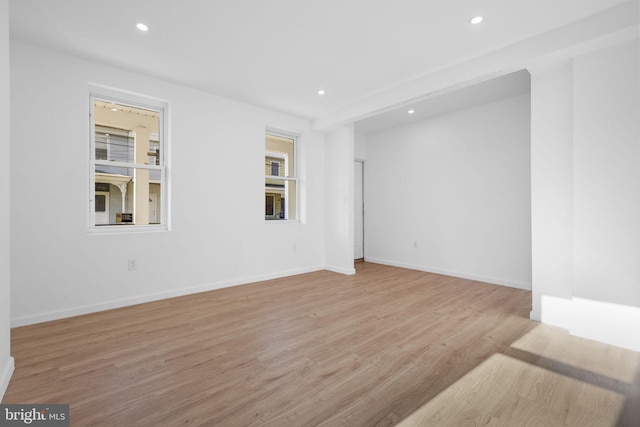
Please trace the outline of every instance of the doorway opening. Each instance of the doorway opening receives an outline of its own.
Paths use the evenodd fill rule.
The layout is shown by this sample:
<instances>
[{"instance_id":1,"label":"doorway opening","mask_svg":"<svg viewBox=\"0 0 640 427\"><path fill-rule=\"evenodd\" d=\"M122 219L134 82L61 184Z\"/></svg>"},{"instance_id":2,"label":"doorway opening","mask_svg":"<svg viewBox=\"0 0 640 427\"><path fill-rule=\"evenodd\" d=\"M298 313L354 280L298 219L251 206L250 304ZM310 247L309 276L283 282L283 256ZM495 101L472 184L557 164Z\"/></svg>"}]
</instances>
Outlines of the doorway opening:
<instances>
[{"instance_id":1,"label":"doorway opening","mask_svg":"<svg viewBox=\"0 0 640 427\"><path fill-rule=\"evenodd\" d=\"M354 260L360 260L364 261L364 161L356 160L354 164Z\"/></svg>"}]
</instances>

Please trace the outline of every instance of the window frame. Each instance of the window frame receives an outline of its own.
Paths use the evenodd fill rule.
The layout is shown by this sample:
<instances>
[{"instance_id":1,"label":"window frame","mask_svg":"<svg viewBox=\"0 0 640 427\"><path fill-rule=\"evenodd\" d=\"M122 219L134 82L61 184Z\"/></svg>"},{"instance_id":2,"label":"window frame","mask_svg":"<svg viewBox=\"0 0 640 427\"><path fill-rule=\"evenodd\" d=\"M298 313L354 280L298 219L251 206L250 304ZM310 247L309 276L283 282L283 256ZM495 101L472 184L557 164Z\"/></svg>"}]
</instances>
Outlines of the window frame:
<instances>
[{"instance_id":1,"label":"window frame","mask_svg":"<svg viewBox=\"0 0 640 427\"><path fill-rule=\"evenodd\" d=\"M87 233L91 235L165 231L170 231L170 125L170 105L169 101L105 86L89 83L89 144L88 167L89 174L88 197ZM98 165L127 168L153 170L160 170L160 178L161 199L160 208L160 224L144 224L136 225L123 224L95 225L95 172ZM159 112L159 146L158 165L143 163L102 160L96 159L95 122L95 101L101 101Z\"/></svg>"},{"instance_id":2,"label":"window frame","mask_svg":"<svg viewBox=\"0 0 640 427\"><path fill-rule=\"evenodd\" d=\"M270 219L264 218L265 223L270 224L276 223L280 224L293 223L301 223L300 216L301 212L300 201L299 158L299 147L300 133L289 131L275 128L267 127L264 134L265 138L269 135L293 140L293 170L289 170L289 162L285 160L284 166L279 169L284 169L283 175L284 176L264 175L264 180L271 179L280 180L286 183L291 182L295 182L295 215L294 219L289 219L288 211L285 211L287 219ZM265 157L287 157L281 153L274 153L266 149L266 142L264 146L265 152ZM285 196L289 190L287 185L286 185Z\"/></svg>"}]
</instances>

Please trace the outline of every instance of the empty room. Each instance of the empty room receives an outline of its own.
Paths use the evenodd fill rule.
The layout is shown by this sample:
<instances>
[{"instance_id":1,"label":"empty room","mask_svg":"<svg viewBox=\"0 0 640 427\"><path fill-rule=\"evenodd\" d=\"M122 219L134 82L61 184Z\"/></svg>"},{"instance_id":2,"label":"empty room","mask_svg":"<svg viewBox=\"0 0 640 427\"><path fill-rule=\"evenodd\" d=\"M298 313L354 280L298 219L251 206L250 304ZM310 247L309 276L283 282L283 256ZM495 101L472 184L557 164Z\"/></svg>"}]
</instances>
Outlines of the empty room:
<instances>
[{"instance_id":1,"label":"empty room","mask_svg":"<svg viewBox=\"0 0 640 427\"><path fill-rule=\"evenodd\" d=\"M521 426L640 426L640 3L636 0L453 1L166 1L0 0L0 425L143 426Z\"/></svg>"}]
</instances>

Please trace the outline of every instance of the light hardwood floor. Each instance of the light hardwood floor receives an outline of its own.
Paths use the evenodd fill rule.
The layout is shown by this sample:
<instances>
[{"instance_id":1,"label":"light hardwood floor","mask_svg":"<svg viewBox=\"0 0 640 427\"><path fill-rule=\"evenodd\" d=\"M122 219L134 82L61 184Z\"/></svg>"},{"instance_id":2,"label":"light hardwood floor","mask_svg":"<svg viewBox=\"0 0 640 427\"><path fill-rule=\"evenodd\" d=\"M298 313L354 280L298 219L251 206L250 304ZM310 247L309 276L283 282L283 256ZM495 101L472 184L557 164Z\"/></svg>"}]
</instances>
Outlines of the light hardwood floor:
<instances>
[{"instance_id":1,"label":"light hardwood floor","mask_svg":"<svg viewBox=\"0 0 640 427\"><path fill-rule=\"evenodd\" d=\"M530 292L455 278L360 262L355 276L319 272L225 289L13 329L11 345L17 368L2 403L70 403L72 426L240 426L257 425L280 426L455 426L459 425L640 426L640 354L568 335L565 331L529 321Z\"/></svg>"}]
</instances>

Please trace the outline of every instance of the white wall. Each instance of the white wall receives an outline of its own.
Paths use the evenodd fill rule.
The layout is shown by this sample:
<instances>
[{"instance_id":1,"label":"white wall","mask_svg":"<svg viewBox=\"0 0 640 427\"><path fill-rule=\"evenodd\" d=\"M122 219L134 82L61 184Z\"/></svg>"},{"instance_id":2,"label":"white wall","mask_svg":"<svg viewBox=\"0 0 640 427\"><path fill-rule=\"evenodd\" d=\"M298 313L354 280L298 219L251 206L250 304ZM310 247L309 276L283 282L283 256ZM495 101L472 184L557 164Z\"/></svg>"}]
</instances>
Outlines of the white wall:
<instances>
[{"instance_id":1,"label":"white wall","mask_svg":"<svg viewBox=\"0 0 640 427\"><path fill-rule=\"evenodd\" d=\"M563 300L571 297L573 281L573 109L572 62L531 73L531 167L532 171L531 186L532 208L532 319L542 320L541 305L541 296L545 295L558 305L558 309L546 312L544 321L555 324L561 324L567 312L562 306ZM558 316L554 320L551 316Z\"/></svg>"},{"instance_id":2,"label":"white wall","mask_svg":"<svg viewBox=\"0 0 640 427\"><path fill-rule=\"evenodd\" d=\"M158 298L324 268L324 159L325 153L324 136L310 131L308 121L221 98L213 95L21 43L11 43L11 78L12 150L11 154L12 320L14 324L24 324ZM87 235L87 210L89 111L88 82L100 84L164 99L171 101L171 171L172 231L166 232L110 235ZM266 126L300 133L300 159L304 224L264 223L264 134ZM138 270L128 271L126 261L131 258L138 260Z\"/></svg>"},{"instance_id":3,"label":"white wall","mask_svg":"<svg viewBox=\"0 0 640 427\"><path fill-rule=\"evenodd\" d=\"M8 0L0 0L0 193L3 197L0 197L0 401L1 401L12 373L14 364L10 354L10 229L9 222L10 198L9 177L10 134L9 129L10 123L9 86L9 35Z\"/></svg>"},{"instance_id":4,"label":"white wall","mask_svg":"<svg viewBox=\"0 0 640 427\"><path fill-rule=\"evenodd\" d=\"M358 132L354 132L354 160L366 160L367 156L366 140L367 136L364 134Z\"/></svg>"},{"instance_id":5,"label":"white wall","mask_svg":"<svg viewBox=\"0 0 640 427\"><path fill-rule=\"evenodd\" d=\"M575 281L573 293L576 297L640 307L640 88L639 43L626 43L574 59L574 167L575 221L574 225Z\"/></svg>"},{"instance_id":6,"label":"white wall","mask_svg":"<svg viewBox=\"0 0 640 427\"><path fill-rule=\"evenodd\" d=\"M355 274L353 259L354 237L354 197L353 193L354 173L354 131L352 125L338 128L327 134L326 139L326 186L325 190L326 208L326 228L325 237L327 269L344 274Z\"/></svg>"},{"instance_id":7,"label":"white wall","mask_svg":"<svg viewBox=\"0 0 640 427\"><path fill-rule=\"evenodd\" d=\"M441 116L373 134L367 135L367 162L365 170L365 254L367 260L530 289L531 277L530 201L530 97L526 95Z\"/></svg>"},{"instance_id":8,"label":"white wall","mask_svg":"<svg viewBox=\"0 0 640 427\"><path fill-rule=\"evenodd\" d=\"M569 65L564 64L532 75L532 153L548 153L546 161L532 162L533 204L533 251L536 255L549 250L555 251L534 263L533 302L532 318L567 328L574 334L640 351L640 244L640 194L638 187L640 175L640 45L638 39L575 57ZM559 124L555 113L562 115L564 123ZM554 228L549 219L556 214ZM549 228L544 228L546 214ZM542 198L542 192L552 193ZM548 139L553 132L556 139Z\"/></svg>"}]
</instances>

